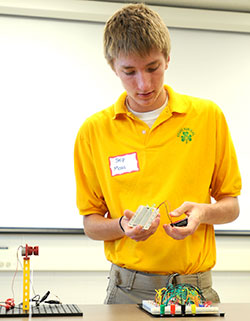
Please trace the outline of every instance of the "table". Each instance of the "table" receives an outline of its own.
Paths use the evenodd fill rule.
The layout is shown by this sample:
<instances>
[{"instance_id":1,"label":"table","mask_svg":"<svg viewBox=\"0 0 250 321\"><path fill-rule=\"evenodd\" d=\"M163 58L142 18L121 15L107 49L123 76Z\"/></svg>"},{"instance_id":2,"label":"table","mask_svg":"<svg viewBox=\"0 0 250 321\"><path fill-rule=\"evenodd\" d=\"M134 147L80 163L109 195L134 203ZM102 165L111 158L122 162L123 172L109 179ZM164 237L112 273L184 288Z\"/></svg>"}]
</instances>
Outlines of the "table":
<instances>
[{"instance_id":1,"label":"table","mask_svg":"<svg viewBox=\"0 0 250 321\"><path fill-rule=\"evenodd\" d=\"M159 317L156 318L149 315L139 309L136 305L132 305L123 304L119 305L79 305L79 307L83 313L83 317L46 317L42 318L38 317L32 319L36 321L59 321L57 320L64 321L143 321L172 320L176 321L183 320L189 321L196 319L193 317L188 317L184 318L180 317L169 318ZM228 304L230 303L218 304L220 312L225 312L225 317L198 317L196 321L250 321L250 303L239 303ZM28 318L1 318L1 321L15 321L27 321L30 319Z\"/></svg>"},{"instance_id":2,"label":"table","mask_svg":"<svg viewBox=\"0 0 250 321\"><path fill-rule=\"evenodd\" d=\"M80 306L83 313L83 317L84 321L153 321L166 320L164 321L172 320L176 321L183 320L189 321L195 319L194 317L178 318L169 318L153 317L140 310L136 305L87 305L85 306ZM250 303L243 303L241 304L218 304L220 312L225 312L225 317L196 317L197 321L222 321L220 320L229 321L250 321Z\"/></svg>"}]
</instances>

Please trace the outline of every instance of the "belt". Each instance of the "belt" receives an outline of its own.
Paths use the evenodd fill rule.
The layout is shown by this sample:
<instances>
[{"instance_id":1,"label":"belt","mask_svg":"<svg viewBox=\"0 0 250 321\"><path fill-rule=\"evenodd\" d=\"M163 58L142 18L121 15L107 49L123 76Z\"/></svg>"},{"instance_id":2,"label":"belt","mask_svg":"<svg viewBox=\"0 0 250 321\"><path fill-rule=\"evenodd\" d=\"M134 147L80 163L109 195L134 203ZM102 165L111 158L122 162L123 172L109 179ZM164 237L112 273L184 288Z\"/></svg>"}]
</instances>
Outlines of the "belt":
<instances>
[{"instance_id":1,"label":"belt","mask_svg":"<svg viewBox=\"0 0 250 321\"><path fill-rule=\"evenodd\" d=\"M193 274L178 274L178 273L163 275L149 273L123 268L112 263L111 270L111 278L115 279L115 282L118 286L128 288L150 288L155 289L165 287L172 283L173 285L180 284L190 284L204 289L212 286L212 278L211 271L200 272Z\"/></svg>"}]
</instances>

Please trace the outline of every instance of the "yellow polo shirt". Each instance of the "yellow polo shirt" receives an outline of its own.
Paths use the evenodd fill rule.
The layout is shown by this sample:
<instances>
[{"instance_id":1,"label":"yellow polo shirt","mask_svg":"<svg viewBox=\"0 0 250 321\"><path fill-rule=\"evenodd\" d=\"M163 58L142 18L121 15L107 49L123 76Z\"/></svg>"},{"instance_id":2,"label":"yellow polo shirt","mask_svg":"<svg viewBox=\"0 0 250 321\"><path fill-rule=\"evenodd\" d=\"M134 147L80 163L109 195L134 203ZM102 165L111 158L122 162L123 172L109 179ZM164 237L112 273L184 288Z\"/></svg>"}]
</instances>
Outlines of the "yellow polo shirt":
<instances>
[{"instance_id":1,"label":"yellow polo shirt","mask_svg":"<svg viewBox=\"0 0 250 321\"><path fill-rule=\"evenodd\" d=\"M218 200L224 196L236 196L240 194L241 186L241 180L235 152L228 128L223 113L213 102L175 93L169 86L165 86L169 96L168 104L151 128L127 110L125 103L126 93L123 93L115 104L108 108L95 114L86 120L80 129L75 144L75 172L77 188L77 205L81 215L96 213L103 215L108 212L110 218L118 218L123 215L125 208L134 211L141 205L158 205L167 199L172 210L178 207L185 201L189 201L201 203L210 203L211 196ZM162 274L175 273L188 274L206 271L215 266L216 258L215 239L213 226L204 224L200 225L196 232L183 240L175 240L166 235L162 225L169 222L164 206L159 209L161 213L161 221L156 233L144 242L136 242L126 237L113 241L105 241L105 253L108 260L120 266L136 270Z\"/></svg>"}]
</instances>

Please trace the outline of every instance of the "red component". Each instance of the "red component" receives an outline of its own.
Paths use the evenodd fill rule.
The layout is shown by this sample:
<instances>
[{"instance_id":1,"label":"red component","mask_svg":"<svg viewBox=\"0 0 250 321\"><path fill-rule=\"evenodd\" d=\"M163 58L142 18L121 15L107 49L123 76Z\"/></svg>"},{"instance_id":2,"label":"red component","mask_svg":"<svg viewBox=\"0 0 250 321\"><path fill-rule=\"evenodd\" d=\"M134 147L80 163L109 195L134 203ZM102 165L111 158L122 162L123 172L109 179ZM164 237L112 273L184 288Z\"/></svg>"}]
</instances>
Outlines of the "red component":
<instances>
[{"instance_id":1,"label":"red component","mask_svg":"<svg viewBox=\"0 0 250 321\"><path fill-rule=\"evenodd\" d=\"M171 304L170 307L170 311L171 315L175 315L176 308L174 304Z\"/></svg>"},{"instance_id":2,"label":"red component","mask_svg":"<svg viewBox=\"0 0 250 321\"><path fill-rule=\"evenodd\" d=\"M39 247L37 246L36 245L33 249L33 254L35 255L39 255Z\"/></svg>"},{"instance_id":3,"label":"red component","mask_svg":"<svg viewBox=\"0 0 250 321\"><path fill-rule=\"evenodd\" d=\"M10 306L6 304L0 304L0 306L6 308L7 312L10 308Z\"/></svg>"},{"instance_id":4,"label":"red component","mask_svg":"<svg viewBox=\"0 0 250 321\"><path fill-rule=\"evenodd\" d=\"M0 305L4 307L5 307L7 311L13 308L14 308L15 305L14 300L13 298L10 298L5 301L5 305Z\"/></svg>"},{"instance_id":5,"label":"red component","mask_svg":"<svg viewBox=\"0 0 250 321\"><path fill-rule=\"evenodd\" d=\"M27 243L24 249L23 247L22 256L25 256L25 258L29 258L27 257L33 254L35 255L39 255L39 247L37 246L34 247L28 246Z\"/></svg>"},{"instance_id":6,"label":"red component","mask_svg":"<svg viewBox=\"0 0 250 321\"><path fill-rule=\"evenodd\" d=\"M212 302L211 301L207 301L204 303L204 307L208 307L211 306Z\"/></svg>"}]
</instances>

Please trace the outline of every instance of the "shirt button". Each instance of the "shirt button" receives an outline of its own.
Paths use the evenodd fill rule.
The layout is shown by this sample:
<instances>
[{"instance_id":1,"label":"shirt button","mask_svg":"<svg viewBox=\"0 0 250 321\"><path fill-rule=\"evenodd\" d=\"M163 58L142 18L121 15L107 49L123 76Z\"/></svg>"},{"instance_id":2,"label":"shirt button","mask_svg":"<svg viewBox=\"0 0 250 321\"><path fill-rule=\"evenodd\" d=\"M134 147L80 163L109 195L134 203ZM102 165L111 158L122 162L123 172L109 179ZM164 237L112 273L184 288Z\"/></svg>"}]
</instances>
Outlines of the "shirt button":
<instances>
[{"instance_id":1,"label":"shirt button","mask_svg":"<svg viewBox=\"0 0 250 321\"><path fill-rule=\"evenodd\" d=\"M142 130L142 134L146 134L146 130Z\"/></svg>"}]
</instances>

